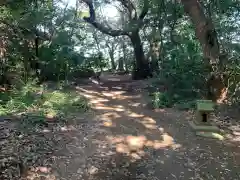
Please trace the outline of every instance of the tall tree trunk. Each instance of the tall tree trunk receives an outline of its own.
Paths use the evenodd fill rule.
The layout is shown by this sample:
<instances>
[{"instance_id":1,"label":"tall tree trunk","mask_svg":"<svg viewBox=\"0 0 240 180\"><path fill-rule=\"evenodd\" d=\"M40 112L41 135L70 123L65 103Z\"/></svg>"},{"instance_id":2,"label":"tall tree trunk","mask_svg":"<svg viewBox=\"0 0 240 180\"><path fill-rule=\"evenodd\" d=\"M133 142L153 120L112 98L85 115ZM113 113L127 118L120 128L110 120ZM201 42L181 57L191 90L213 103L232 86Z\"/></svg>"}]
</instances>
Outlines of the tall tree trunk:
<instances>
[{"instance_id":1,"label":"tall tree trunk","mask_svg":"<svg viewBox=\"0 0 240 180\"><path fill-rule=\"evenodd\" d=\"M6 48L7 46L5 45L7 45L4 37L0 37L0 85L9 84L8 82L7 75L8 70L6 55L6 50L7 52Z\"/></svg>"},{"instance_id":2,"label":"tall tree trunk","mask_svg":"<svg viewBox=\"0 0 240 180\"><path fill-rule=\"evenodd\" d=\"M125 72L127 72L128 74L129 71L127 59L124 59L125 68Z\"/></svg>"},{"instance_id":3,"label":"tall tree trunk","mask_svg":"<svg viewBox=\"0 0 240 180\"><path fill-rule=\"evenodd\" d=\"M40 65L39 60L39 38L37 33L36 36L36 37L34 41L35 45L34 49L35 47L35 57L33 57L34 64L35 64L34 66L36 74L39 80L41 79Z\"/></svg>"},{"instance_id":4,"label":"tall tree trunk","mask_svg":"<svg viewBox=\"0 0 240 180\"><path fill-rule=\"evenodd\" d=\"M114 59L114 52L111 50L107 51L109 52L109 55L110 57L112 70L116 70L116 67Z\"/></svg>"},{"instance_id":5,"label":"tall tree trunk","mask_svg":"<svg viewBox=\"0 0 240 180\"><path fill-rule=\"evenodd\" d=\"M159 73L160 69L159 68L159 63L158 63L160 56L160 51L159 53L160 49L159 42L156 40L152 40L150 43L150 53L151 59L150 64L150 68L152 72Z\"/></svg>"},{"instance_id":6,"label":"tall tree trunk","mask_svg":"<svg viewBox=\"0 0 240 180\"><path fill-rule=\"evenodd\" d=\"M87 17L83 17L84 20L89 23L97 29L103 33L109 35L113 37L122 36L129 36L133 45L135 57L136 57L136 61L134 65L135 66L132 75L133 75L133 79L142 79L146 78L151 75L151 73L148 62L145 58L141 41L139 34L139 30L143 27L144 24L143 21L149 10L149 2L148 0L144 0L142 9L139 15L138 14L136 10L137 9L134 4L129 0L124 0L119 1L122 6L126 9L129 15L128 19L130 22L133 21L138 23L128 30L125 30L113 29L108 26L103 25L105 24L99 23L96 19L96 15L93 2L92 0L81 0L88 6L89 10L89 15L91 15Z\"/></svg>"},{"instance_id":7,"label":"tall tree trunk","mask_svg":"<svg viewBox=\"0 0 240 180\"><path fill-rule=\"evenodd\" d=\"M35 53L35 57L33 57L33 61L36 74L39 81L42 81L40 80L41 78L40 66L39 59L39 34L37 29L37 25L35 25L35 36L34 43ZM38 0L35 0L35 7L37 11L38 9Z\"/></svg>"},{"instance_id":8,"label":"tall tree trunk","mask_svg":"<svg viewBox=\"0 0 240 180\"><path fill-rule=\"evenodd\" d=\"M223 77L223 72L222 61L217 35L213 23L209 17L208 19L205 15L201 5L198 0L181 0L184 6L185 11L190 17L195 27L195 31L197 38L198 38L203 50L205 61L206 66L210 71L210 76L207 81L206 85L207 85L208 92L206 96L206 98L211 99L211 100L221 102L225 97L222 96L226 95L227 88L227 86L225 82L225 77Z\"/></svg>"},{"instance_id":9,"label":"tall tree trunk","mask_svg":"<svg viewBox=\"0 0 240 180\"><path fill-rule=\"evenodd\" d=\"M144 79L150 76L151 74L151 73L148 62L145 58L145 57L144 53L143 48L140 37L138 32L133 32L130 36L131 41L133 45L135 58L136 58L132 74L132 78L136 80L140 79Z\"/></svg>"},{"instance_id":10,"label":"tall tree trunk","mask_svg":"<svg viewBox=\"0 0 240 180\"><path fill-rule=\"evenodd\" d=\"M127 51L126 53L126 48L125 41L122 41L122 45L123 57L123 62L125 65L125 71L128 72L129 72L128 68L128 64L126 55Z\"/></svg>"},{"instance_id":11,"label":"tall tree trunk","mask_svg":"<svg viewBox=\"0 0 240 180\"><path fill-rule=\"evenodd\" d=\"M124 71L124 62L123 57L120 57L118 61L118 71Z\"/></svg>"}]
</instances>

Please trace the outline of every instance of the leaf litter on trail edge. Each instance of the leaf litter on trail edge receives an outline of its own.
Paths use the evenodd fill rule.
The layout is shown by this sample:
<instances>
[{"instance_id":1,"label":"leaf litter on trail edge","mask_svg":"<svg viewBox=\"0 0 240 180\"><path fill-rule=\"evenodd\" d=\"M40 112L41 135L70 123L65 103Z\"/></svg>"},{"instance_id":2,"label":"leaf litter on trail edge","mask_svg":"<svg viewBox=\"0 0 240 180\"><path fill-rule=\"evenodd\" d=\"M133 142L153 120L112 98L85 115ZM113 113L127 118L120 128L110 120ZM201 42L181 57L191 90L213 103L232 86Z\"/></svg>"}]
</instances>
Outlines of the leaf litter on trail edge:
<instances>
[{"instance_id":1,"label":"leaf litter on trail edge","mask_svg":"<svg viewBox=\"0 0 240 180\"><path fill-rule=\"evenodd\" d=\"M29 167L37 166L42 167L48 166L51 162L47 160L52 152L52 148L54 144L51 139L45 138L44 133L40 133L34 130L26 132L21 131L16 129L10 129L11 132L9 136L5 136L5 138L0 140L1 145L0 150L1 150L0 161L0 179L9 180L19 180L22 175L26 173L29 169ZM7 128L9 127L5 127L5 129Z\"/></svg>"}]
</instances>

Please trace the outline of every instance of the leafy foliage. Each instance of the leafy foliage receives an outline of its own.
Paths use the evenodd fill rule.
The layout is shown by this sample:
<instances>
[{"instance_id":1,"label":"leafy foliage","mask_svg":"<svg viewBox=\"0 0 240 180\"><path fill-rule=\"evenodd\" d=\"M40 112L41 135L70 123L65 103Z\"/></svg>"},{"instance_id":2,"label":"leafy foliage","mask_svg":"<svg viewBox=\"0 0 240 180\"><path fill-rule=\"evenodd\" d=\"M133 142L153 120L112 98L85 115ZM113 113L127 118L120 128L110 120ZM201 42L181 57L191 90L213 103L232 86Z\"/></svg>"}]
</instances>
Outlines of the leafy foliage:
<instances>
[{"instance_id":1,"label":"leafy foliage","mask_svg":"<svg viewBox=\"0 0 240 180\"><path fill-rule=\"evenodd\" d=\"M156 108L161 108L170 107L172 104L170 97L167 93L156 92L154 93L153 94L153 107Z\"/></svg>"},{"instance_id":2,"label":"leafy foliage","mask_svg":"<svg viewBox=\"0 0 240 180\"><path fill-rule=\"evenodd\" d=\"M32 124L44 123L48 119L60 119L65 116L76 111L80 111L84 112L90 108L86 99L76 93L72 92L71 93L58 90L52 91L43 87L44 86L38 86L33 83L28 83L20 89L14 89L10 92L2 92L1 95L0 115L7 115L16 114L23 115L25 122Z\"/></svg>"},{"instance_id":3,"label":"leafy foliage","mask_svg":"<svg viewBox=\"0 0 240 180\"><path fill-rule=\"evenodd\" d=\"M63 0L51 0L44 1L36 0L24 1L20 0L10 1L5 0L0 3L0 116L8 116L19 117L24 128L34 130L33 126L46 125L46 121L64 120L70 113L87 111L89 107L87 100L72 90L65 90L64 86L70 81L78 81L94 76L95 72L110 70L114 72L118 70L131 71L142 77L150 77L146 74L152 75L150 80L152 90L151 97L154 108L176 107L185 110L193 107L193 102L206 94L208 78L214 71L208 69L214 59L217 66L224 67L217 73L226 76L227 98L228 102L239 104L240 96L240 5L237 0L224 0L202 1L192 0L195 4L185 0L178 1L152 0L118 0L114 1L82 0L73 7L63 4ZM13 162L11 156L4 157L0 156L0 179L20 179L20 158ZM37 148L29 147L22 138L24 144L18 144L16 149L21 150L20 157L26 157L26 163L39 159L31 152L42 151L45 156L47 153L41 149L46 140L38 140L39 144L34 142L35 136L24 135L32 138L30 143L35 144ZM193 18L186 9L188 4L192 6L198 4L193 9L201 8L202 16L196 19L207 21L194 23ZM11 145L1 145L7 156L9 151L13 154L15 137L10 137ZM109 16L112 12L101 13L107 5L112 5L117 16L113 17ZM213 53L206 53L214 48L204 48L204 45L210 45L213 37L218 43L211 44L217 51ZM200 30L214 30L205 37L197 28L199 24L205 26ZM60 86L56 89L44 86L51 82ZM91 12L86 12L81 3L82 2L89 6ZM18 133L11 135L21 139ZM217 56L209 59L209 54L213 55ZM17 172L17 175L9 176L13 172ZM9 167L15 167L12 172Z\"/></svg>"},{"instance_id":4,"label":"leafy foliage","mask_svg":"<svg viewBox=\"0 0 240 180\"><path fill-rule=\"evenodd\" d=\"M30 78L35 77L40 83L46 81L57 81L88 77L93 76L94 71L101 71L112 68L112 70L118 69L121 64L126 71L132 70L134 62L134 52L130 40L127 36L122 37L112 37L102 33L84 21L83 17L90 13L84 11L79 7L58 6L62 2L57 0L51 1L35 1L31 1L27 4L19 1L15 4L10 3L1 6L0 27L2 33L1 40L1 69L0 84L9 84L16 87L27 82ZM148 5L149 9L143 21L144 25L138 28L141 39L147 60L149 60L153 67L156 89L159 84L164 84L165 88L170 97L177 95L179 100L190 100L202 97L206 90L206 83L209 73L206 66L202 50L194 31L194 27L185 14L182 4L176 1L159 1L151 0ZM236 103L238 98L239 76L239 56L240 52L239 43L239 5L234 1L207 1L202 4L204 12L212 21L217 32L220 45L221 53L226 53L225 62L225 73L228 74L229 97ZM123 5L116 9L119 13L115 19L107 18L105 14L102 14L98 7L103 7L113 2L96 2L96 16L99 16L99 23L107 27L125 30L133 28L136 24L132 18L126 16L129 10ZM138 15L144 12L145 1L131 1ZM23 104L15 105L24 108ZM16 81L20 77L21 81Z\"/></svg>"},{"instance_id":5,"label":"leafy foliage","mask_svg":"<svg viewBox=\"0 0 240 180\"><path fill-rule=\"evenodd\" d=\"M183 8L177 4L173 9L172 2L155 1L156 6L153 6L153 12L159 15L160 17L156 19L155 24L157 22L158 30L153 29L152 33L146 35L151 38L154 34L155 37L160 37L159 44L159 51L161 54L159 60L159 64L161 72L156 74L153 86L157 87L164 85L168 95L171 100L173 96L177 96L178 98L174 100L173 104L186 101L190 102L195 99L202 98L207 91L206 86L209 71L206 67L206 63L200 46L195 36L192 25L184 15ZM237 49L239 42L238 34L235 28L238 28L240 24L238 18L239 10L237 10L234 1L223 2L217 1L210 1L212 2L202 4L205 8L207 16L211 17L217 30L220 41L221 53L225 54L224 61L226 67L225 72L228 76L228 82L229 92L229 97L238 96L238 88L236 87L239 81L238 75L239 73L239 52ZM166 17L167 21L160 21ZM213 11L214 8L217 11ZM229 44L235 44L232 46Z\"/></svg>"}]
</instances>

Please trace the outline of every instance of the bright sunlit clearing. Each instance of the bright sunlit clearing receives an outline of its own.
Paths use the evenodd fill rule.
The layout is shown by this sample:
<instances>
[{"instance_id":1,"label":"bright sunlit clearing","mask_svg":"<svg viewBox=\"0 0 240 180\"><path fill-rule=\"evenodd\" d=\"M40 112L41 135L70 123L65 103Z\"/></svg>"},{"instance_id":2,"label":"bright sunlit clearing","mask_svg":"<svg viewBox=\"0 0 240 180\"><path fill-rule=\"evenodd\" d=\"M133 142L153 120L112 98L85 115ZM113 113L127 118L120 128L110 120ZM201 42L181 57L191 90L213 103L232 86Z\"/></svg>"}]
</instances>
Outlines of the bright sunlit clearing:
<instances>
[{"instance_id":1,"label":"bright sunlit clearing","mask_svg":"<svg viewBox=\"0 0 240 180\"><path fill-rule=\"evenodd\" d=\"M101 7L101 12L102 12L104 16L111 18L113 18L119 16L119 13L116 7L112 5L105 5ZM72 7L70 6L74 7L76 4L76 0L63 0L64 5L65 4L68 4L68 7Z\"/></svg>"},{"instance_id":2,"label":"bright sunlit clearing","mask_svg":"<svg viewBox=\"0 0 240 180\"><path fill-rule=\"evenodd\" d=\"M117 17L119 14L118 10L116 9L117 8L111 5L106 5L103 9L102 7L102 11L104 14L105 15L108 17L113 18L113 17Z\"/></svg>"}]
</instances>

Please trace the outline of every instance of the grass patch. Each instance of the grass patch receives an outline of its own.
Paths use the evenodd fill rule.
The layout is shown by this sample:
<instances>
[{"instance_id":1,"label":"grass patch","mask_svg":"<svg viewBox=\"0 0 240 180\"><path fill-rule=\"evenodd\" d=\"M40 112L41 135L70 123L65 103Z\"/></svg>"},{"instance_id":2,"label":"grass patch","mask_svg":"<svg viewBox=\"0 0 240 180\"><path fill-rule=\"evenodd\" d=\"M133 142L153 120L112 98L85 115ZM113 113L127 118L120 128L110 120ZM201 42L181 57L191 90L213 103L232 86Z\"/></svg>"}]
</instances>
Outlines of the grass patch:
<instances>
[{"instance_id":1,"label":"grass patch","mask_svg":"<svg viewBox=\"0 0 240 180\"><path fill-rule=\"evenodd\" d=\"M43 86L38 86L33 83L27 83L22 88L18 89L14 89L10 91L6 92L1 92L0 97L1 101L0 102L0 116L9 115L21 115L25 117L24 120L28 121L34 124L43 123L47 119L62 119L70 113L77 112L83 112L89 110L89 105L87 100L83 97L78 94L74 91L68 90L69 91L59 90L52 90L48 89Z\"/></svg>"}]
</instances>

